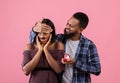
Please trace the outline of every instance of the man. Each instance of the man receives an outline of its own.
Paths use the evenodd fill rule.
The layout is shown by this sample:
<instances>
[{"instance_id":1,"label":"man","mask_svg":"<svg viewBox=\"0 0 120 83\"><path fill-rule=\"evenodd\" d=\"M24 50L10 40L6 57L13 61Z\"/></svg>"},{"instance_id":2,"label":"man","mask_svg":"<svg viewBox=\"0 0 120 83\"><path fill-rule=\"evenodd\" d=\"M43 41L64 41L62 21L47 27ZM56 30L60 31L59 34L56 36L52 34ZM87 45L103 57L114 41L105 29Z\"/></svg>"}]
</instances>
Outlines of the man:
<instances>
[{"instance_id":1,"label":"man","mask_svg":"<svg viewBox=\"0 0 120 83\"><path fill-rule=\"evenodd\" d=\"M65 67L65 72L63 74L62 83L91 83L91 79L90 74L99 75L101 71L101 67L99 57L97 51L97 49L94 43L93 42L82 35L82 31L87 27L89 20L88 16L84 13L82 12L78 12L74 14L73 15L67 22L66 26L64 30L64 34L58 34L56 38L57 41L62 41L64 43L65 47L65 53L71 58L67 58L67 60L66 61L64 57L62 60L62 63L67 65Z\"/></svg>"}]
</instances>

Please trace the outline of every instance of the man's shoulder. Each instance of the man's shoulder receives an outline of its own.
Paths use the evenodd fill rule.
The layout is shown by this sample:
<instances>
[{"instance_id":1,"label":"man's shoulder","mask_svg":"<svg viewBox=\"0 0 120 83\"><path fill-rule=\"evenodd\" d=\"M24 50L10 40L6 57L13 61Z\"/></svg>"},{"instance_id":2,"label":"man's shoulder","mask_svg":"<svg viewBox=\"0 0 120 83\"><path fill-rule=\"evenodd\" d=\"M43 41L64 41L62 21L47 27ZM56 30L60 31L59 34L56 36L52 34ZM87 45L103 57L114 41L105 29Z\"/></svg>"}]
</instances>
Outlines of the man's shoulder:
<instances>
[{"instance_id":1,"label":"man's shoulder","mask_svg":"<svg viewBox=\"0 0 120 83\"><path fill-rule=\"evenodd\" d=\"M65 35L63 34L57 34L55 40L58 41L59 41L63 42L65 38Z\"/></svg>"},{"instance_id":2,"label":"man's shoulder","mask_svg":"<svg viewBox=\"0 0 120 83\"><path fill-rule=\"evenodd\" d=\"M82 41L90 43L92 43L94 42L90 39L82 35Z\"/></svg>"},{"instance_id":3,"label":"man's shoulder","mask_svg":"<svg viewBox=\"0 0 120 83\"><path fill-rule=\"evenodd\" d=\"M64 37L64 34L57 34L56 37Z\"/></svg>"}]
</instances>

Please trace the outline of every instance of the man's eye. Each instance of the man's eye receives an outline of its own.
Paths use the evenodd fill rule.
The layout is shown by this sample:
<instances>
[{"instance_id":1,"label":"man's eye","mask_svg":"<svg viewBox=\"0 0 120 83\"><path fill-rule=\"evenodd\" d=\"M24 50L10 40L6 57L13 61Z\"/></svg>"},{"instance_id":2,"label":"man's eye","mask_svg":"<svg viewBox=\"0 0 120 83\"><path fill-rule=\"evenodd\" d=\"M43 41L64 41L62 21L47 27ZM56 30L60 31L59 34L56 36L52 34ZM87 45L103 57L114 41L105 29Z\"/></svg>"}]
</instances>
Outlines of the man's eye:
<instances>
[{"instance_id":1,"label":"man's eye","mask_svg":"<svg viewBox=\"0 0 120 83\"><path fill-rule=\"evenodd\" d=\"M73 27L71 26L73 25L69 24L70 27Z\"/></svg>"},{"instance_id":2,"label":"man's eye","mask_svg":"<svg viewBox=\"0 0 120 83\"><path fill-rule=\"evenodd\" d=\"M65 25L70 25L68 23Z\"/></svg>"},{"instance_id":3,"label":"man's eye","mask_svg":"<svg viewBox=\"0 0 120 83\"><path fill-rule=\"evenodd\" d=\"M66 25L70 27L73 26L71 24L67 23Z\"/></svg>"}]
</instances>

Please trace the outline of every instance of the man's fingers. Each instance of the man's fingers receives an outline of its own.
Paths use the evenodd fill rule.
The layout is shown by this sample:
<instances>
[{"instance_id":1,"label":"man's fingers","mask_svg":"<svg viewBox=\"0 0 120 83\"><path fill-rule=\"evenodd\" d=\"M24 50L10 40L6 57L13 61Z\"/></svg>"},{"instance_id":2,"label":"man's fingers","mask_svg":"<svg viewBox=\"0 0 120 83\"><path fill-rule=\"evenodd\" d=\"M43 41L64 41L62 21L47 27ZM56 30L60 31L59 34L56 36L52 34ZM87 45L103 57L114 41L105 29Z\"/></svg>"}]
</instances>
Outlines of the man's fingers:
<instances>
[{"instance_id":1,"label":"man's fingers","mask_svg":"<svg viewBox=\"0 0 120 83\"><path fill-rule=\"evenodd\" d=\"M38 23L42 23L42 22L44 18L42 17L43 18L39 19Z\"/></svg>"}]
</instances>

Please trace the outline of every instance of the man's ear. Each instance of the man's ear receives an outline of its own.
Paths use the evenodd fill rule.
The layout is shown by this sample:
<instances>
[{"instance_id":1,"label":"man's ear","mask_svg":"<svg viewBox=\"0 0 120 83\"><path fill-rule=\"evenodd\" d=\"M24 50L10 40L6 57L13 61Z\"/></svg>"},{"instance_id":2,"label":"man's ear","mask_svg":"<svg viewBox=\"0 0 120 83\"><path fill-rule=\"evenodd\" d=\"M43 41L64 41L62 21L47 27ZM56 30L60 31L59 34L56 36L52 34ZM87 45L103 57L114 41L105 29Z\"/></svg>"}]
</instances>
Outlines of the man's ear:
<instances>
[{"instance_id":1,"label":"man's ear","mask_svg":"<svg viewBox=\"0 0 120 83\"><path fill-rule=\"evenodd\" d=\"M79 33L81 33L84 29L83 28L79 28Z\"/></svg>"}]
</instances>

